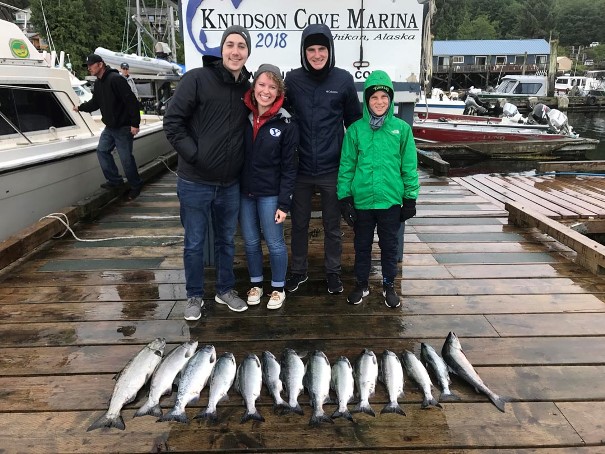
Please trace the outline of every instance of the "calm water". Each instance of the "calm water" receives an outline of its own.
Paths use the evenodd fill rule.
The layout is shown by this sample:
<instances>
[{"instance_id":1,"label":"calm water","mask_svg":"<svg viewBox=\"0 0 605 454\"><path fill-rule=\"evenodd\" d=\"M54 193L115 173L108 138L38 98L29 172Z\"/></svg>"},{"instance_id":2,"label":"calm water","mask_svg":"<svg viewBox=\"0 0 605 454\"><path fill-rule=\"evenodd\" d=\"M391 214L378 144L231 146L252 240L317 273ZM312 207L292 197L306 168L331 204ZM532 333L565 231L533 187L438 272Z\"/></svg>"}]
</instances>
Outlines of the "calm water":
<instances>
[{"instance_id":1,"label":"calm water","mask_svg":"<svg viewBox=\"0 0 605 454\"><path fill-rule=\"evenodd\" d=\"M587 160L605 160L605 111L582 113L573 112L568 114L569 123L580 136L600 140L596 150L588 153L586 157ZM486 173L510 173L529 172L535 169L535 161L495 161L485 161L468 165L465 163L451 163L450 176L461 176Z\"/></svg>"}]
</instances>

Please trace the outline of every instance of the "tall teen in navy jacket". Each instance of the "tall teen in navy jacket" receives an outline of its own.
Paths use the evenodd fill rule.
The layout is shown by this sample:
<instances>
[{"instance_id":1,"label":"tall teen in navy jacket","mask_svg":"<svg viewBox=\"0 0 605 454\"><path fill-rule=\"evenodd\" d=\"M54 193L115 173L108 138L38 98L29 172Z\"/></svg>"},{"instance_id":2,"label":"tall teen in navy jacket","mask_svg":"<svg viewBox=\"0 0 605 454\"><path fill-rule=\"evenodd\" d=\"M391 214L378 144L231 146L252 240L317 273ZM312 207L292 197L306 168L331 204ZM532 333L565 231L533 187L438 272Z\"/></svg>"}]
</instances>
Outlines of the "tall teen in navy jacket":
<instances>
[{"instance_id":1,"label":"tall teen in navy jacket","mask_svg":"<svg viewBox=\"0 0 605 454\"><path fill-rule=\"evenodd\" d=\"M240 206L240 224L245 246L248 268L252 288L248 292L247 304L252 305L259 304L263 291L263 258L261 246L261 230L268 247L272 274L271 279L272 292L267 305L268 310L281 308L285 299L284 287L288 260L288 255L283 232L283 223L289 211L296 177L297 165L298 128L291 121L290 115L282 106L284 98L284 83L279 68L269 64L262 64L256 72L252 89L244 97L245 104L251 110L245 132L245 159L240 182L241 195Z\"/></svg>"}]
</instances>

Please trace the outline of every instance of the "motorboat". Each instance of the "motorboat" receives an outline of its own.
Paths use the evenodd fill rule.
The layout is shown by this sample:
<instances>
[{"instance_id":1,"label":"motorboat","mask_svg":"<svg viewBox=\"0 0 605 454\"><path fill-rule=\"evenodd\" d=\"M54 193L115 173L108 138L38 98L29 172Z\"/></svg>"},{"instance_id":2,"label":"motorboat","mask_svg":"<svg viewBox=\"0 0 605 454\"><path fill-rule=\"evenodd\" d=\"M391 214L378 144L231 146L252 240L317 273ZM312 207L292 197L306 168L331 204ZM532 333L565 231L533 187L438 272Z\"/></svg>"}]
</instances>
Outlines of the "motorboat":
<instances>
[{"instance_id":1,"label":"motorboat","mask_svg":"<svg viewBox=\"0 0 605 454\"><path fill-rule=\"evenodd\" d=\"M421 150L439 152L442 159L480 159L484 158L525 159L557 159L582 156L588 151L595 149L599 140L580 138L567 123L567 117L561 112L555 109L550 109L542 104L538 104L527 118L521 116L514 105L507 103L504 107L505 116L500 118L473 116L461 116L455 120L443 118L436 120L415 118L412 128L417 145Z\"/></svg>"},{"instance_id":2,"label":"motorboat","mask_svg":"<svg viewBox=\"0 0 605 454\"><path fill-rule=\"evenodd\" d=\"M0 242L5 240L50 213L58 211L92 195L105 180L97 160L96 149L103 126L100 117L74 111L72 107L80 102L73 89L69 70L49 64L33 46L17 26L7 21L0 21L0 153ZM137 164L141 167L172 151L163 131L162 118L156 115L143 115L139 134L134 139L134 153Z\"/></svg>"},{"instance_id":3,"label":"motorboat","mask_svg":"<svg viewBox=\"0 0 605 454\"><path fill-rule=\"evenodd\" d=\"M97 47L94 52L102 57L105 63L115 68L119 68L122 63L127 63L132 74L146 74L150 75L173 74L181 75L182 70L181 66L175 63L164 59L142 56L133 53L131 54L120 52L111 51L102 47Z\"/></svg>"},{"instance_id":4,"label":"motorboat","mask_svg":"<svg viewBox=\"0 0 605 454\"><path fill-rule=\"evenodd\" d=\"M466 106L465 102L457 98L457 94L454 95L455 92L450 92L450 95L446 94L443 90L436 88L432 88L430 97L427 98L423 91L421 94L415 105L414 114L419 116L419 118L438 118L442 116L449 117L463 114Z\"/></svg>"}]
</instances>

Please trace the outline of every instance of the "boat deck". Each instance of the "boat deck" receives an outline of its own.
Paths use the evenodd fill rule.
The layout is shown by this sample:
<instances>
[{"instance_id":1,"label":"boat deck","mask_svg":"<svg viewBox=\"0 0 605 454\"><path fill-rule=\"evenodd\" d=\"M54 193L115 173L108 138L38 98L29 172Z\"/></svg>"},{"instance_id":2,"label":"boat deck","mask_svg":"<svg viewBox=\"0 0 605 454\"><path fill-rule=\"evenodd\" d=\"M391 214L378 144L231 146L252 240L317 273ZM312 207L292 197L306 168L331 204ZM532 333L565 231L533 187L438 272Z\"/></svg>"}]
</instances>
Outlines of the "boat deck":
<instances>
[{"instance_id":1,"label":"boat deck","mask_svg":"<svg viewBox=\"0 0 605 454\"><path fill-rule=\"evenodd\" d=\"M89 243L65 237L51 242L0 274L0 390L0 451L4 453L213 452L360 452L413 451L417 453L605 453L605 379L605 280L572 262L576 253L536 230L509 226L501 201L488 200L454 180L423 175L417 217L407 222L402 276L396 284L404 296L400 309L388 309L380 300L380 256L376 249L371 294L360 306L348 306L345 295L328 296L323 278L323 237L320 219L312 219L309 281L288 297L282 310L268 311L262 304L237 315L207 299L203 317L192 324L181 319L185 301L182 244L157 235L181 235L174 175L168 174L148 185L136 201L114 206L93 222L79 226L77 233L84 240L128 236L142 237ZM239 424L244 410L240 397L231 389L229 401L218 405L218 425L195 421L185 424L156 422L153 417L131 418L145 394L122 410L127 429L85 431L107 408L114 384L113 377L143 345L162 335L171 346L192 339L214 344L218 352L233 351L239 364L247 352L270 351L277 355L287 346L300 351L323 350L332 362L341 354L352 360L366 347L380 354L386 347L400 354L407 348L419 354L420 342L428 342L439 351L449 331L457 332L467 356L491 389L510 398L505 414L455 376L451 388L463 400L444 404L442 409L420 409L421 393L406 380L403 408L408 416L378 414L387 400L384 387L378 383L376 394L370 401L378 416L355 414L355 423L340 419L315 429L307 425L311 412L306 394L299 398L306 415L274 415L271 400L264 388L258 407L267 422ZM343 279L346 291L352 289L353 231L344 226ZM236 269L239 291L245 293L247 277L243 249L238 238ZM187 408L190 419L207 403L208 389L203 390L200 402ZM161 400L164 411L174 403L175 393ZM213 270L208 271L208 292L212 292ZM336 405L325 404L330 415Z\"/></svg>"}]
</instances>

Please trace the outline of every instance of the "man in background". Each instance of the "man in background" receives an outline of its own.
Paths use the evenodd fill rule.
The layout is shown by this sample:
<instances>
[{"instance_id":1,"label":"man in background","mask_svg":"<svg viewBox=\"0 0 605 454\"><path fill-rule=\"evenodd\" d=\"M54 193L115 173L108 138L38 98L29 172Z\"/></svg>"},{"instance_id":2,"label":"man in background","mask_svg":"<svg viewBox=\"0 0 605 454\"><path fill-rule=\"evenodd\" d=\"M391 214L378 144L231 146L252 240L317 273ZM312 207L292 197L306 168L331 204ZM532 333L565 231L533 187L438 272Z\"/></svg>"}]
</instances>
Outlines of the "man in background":
<instances>
[{"instance_id":1,"label":"man in background","mask_svg":"<svg viewBox=\"0 0 605 454\"><path fill-rule=\"evenodd\" d=\"M123 62L120 66L122 75L126 80L132 91L137 99L139 99L138 91L134 80L130 74L129 71L129 64L125 62Z\"/></svg>"},{"instance_id":2,"label":"man in background","mask_svg":"<svg viewBox=\"0 0 605 454\"><path fill-rule=\"evenodd\" d=\"M133 138L139 132L140 118L139 102L130 88L125 78L121 76L117 70L107 66L101 57L96 54L90 54L84 65L92 76L96 77L92 99L74 107L75 111L90 112L100 110L105 127L101 134L97 148L97 154L102 171L107 181L100 186L106 189L113 189L122 187L124 182L115 163L112 151L116 148L130 188L127 198L132 201L139 196L143 185L133 153Z\"/></svg>"}]
</instances>

